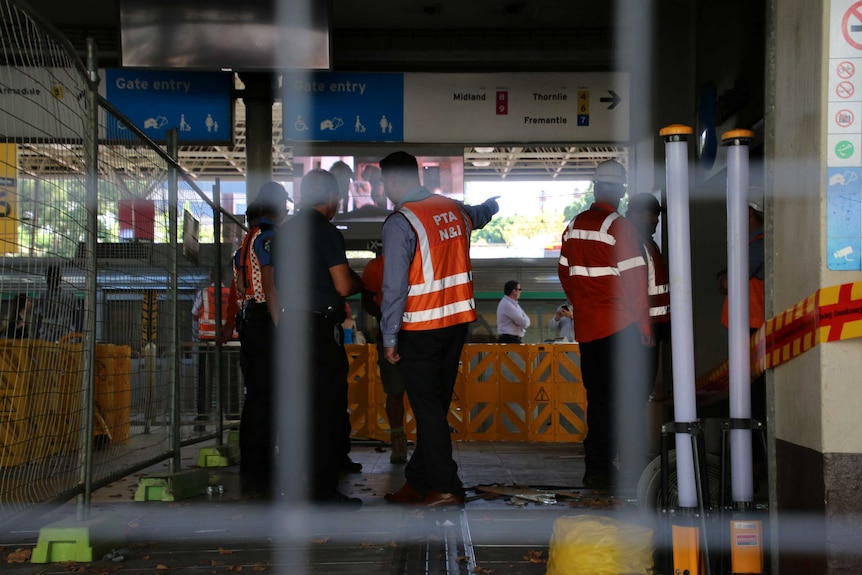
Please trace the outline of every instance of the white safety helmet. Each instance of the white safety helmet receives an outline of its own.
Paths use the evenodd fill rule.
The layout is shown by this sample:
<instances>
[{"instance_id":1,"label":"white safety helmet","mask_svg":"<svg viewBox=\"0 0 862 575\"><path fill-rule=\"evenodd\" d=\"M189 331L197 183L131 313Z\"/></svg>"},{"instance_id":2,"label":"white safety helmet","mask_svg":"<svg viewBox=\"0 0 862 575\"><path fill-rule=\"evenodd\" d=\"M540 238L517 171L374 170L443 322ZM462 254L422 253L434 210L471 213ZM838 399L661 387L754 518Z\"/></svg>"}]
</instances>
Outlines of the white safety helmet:
<instances>
[{"instance_id":1,"label":"white safety helmet","mask_svg":"<svg viewBox=\"0 0 862 575\"><path fill-rule=\"evenodd\" d=\"M764 189L759 186L749 186L747 193L748 193L748 203L749 207L756 211L761 217L763 216L764 198Z\"/></svg>"},{"instance_id":2,"label":"white safety helmet","mask_svg":"<svg viewBox=\"0 0 862 575\"><path fill-rule=\"evenodd\" d=\"M625 168L618 162L614 160L608 160L599 164L596 168L594 178L594 182L599 183L603 183L616 184L625 186L627 182L627 176Z\"/></svg>"}]
</instances>

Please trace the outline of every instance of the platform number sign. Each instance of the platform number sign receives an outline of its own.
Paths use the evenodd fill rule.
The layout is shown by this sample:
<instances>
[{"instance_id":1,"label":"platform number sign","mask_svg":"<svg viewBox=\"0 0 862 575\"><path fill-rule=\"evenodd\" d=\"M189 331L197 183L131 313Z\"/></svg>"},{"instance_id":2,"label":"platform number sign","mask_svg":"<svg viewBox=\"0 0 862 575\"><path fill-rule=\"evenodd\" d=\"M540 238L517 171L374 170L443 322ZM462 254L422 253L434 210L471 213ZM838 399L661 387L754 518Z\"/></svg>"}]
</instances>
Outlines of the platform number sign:
<instances>
[{"instance_id":1,"label":"platform number sign","mask_svg":"<svg viewBox=\"0 0 862 575\"><path fill-rule=\"evenodd\" d=\"M589 126L589 114L590 110L589 105L589 90L578 90L577 95L577 105L578 109L577 114L577 126Z\"/></svg>"},{"instance_id":2,"label":"platform number sign","mask_svg":"<svg viewBox=\"0 0 862 575\"><path fill-rule=\"evenodd\" d=\"M508 99L508 91L496 91L496 115L508 115L508 108L509 104Z\"/></svg>"}]
</instances>

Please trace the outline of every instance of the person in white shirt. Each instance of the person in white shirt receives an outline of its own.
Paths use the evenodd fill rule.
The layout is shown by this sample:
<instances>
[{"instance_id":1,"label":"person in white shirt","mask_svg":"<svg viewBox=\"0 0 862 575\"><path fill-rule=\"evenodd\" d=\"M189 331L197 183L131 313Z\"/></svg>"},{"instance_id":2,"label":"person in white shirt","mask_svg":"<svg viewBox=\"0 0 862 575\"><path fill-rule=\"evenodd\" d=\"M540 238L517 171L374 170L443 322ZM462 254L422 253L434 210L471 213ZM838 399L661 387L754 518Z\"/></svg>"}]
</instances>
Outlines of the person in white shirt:
<instances>
[{"instance_id":1,"label":"person in white shirt","mask_svg":"<svg viewBox=\"0 0 862 575\"><path fill-rule=\"evenodd\" d=\"M549 328L557 333L556 341L562 343L570 343L575 341L574 337L573 316L570 305L567 301L566 303L558 307L548 323Z\"/></svg>"},{"instance_id":2,"label":"person in white shirt","mask_svg":"<svg viewBox=\"0 0 862 575\"><path fill-rule=\"evenodd\" d=\"M500 301L497 308L497 320L498 342L503 343L521 343L526 330L530 325L530 319L521 307L518 301L522 292L519 282L510 279L504 286L504 296Z\"/></svg>"}]
</instances>

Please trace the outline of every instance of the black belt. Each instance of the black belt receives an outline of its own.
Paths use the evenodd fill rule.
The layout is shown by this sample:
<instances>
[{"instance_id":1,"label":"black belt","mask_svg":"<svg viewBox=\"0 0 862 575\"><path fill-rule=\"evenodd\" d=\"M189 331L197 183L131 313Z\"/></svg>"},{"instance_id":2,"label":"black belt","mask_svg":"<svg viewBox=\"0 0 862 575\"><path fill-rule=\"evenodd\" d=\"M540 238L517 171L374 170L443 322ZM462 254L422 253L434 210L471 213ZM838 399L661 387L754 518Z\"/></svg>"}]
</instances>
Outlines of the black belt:
<instances>
[{"instance_id":1,"label":"black belt","mask_svg":"<svg viewBox=\"0 0 862 575\"><path fill-rule=\"evenodd\" d=\"M317 310L301 310L293 308L287 308L282 310L282 314L308 314L327 321L334 324L342 324L346 318L346 313L343 309L339 310L330 306L330 307L323 311Z\"/></svg>"}]
</instances>

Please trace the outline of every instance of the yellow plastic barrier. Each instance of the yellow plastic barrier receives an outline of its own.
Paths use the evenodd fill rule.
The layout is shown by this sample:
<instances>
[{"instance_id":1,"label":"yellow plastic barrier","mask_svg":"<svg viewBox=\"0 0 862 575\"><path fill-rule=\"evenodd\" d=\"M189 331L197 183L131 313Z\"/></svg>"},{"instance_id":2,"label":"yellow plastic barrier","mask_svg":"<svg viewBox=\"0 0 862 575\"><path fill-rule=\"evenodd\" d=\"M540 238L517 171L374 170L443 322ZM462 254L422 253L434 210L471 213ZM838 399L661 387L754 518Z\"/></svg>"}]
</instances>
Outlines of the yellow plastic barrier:
<instances>
[{"instance_id":1,"label":"yellow plastic barrier","mask_svg":"<svg viewBox=\"0 0 862 575\"><path fill-rule=\"evenodd\" d=\"M33 403L38 396L40 386L36 382L32 368L29 347L18 340L0 340L0 467L11 467L29 460L31 456L39 448L33 441L36 436L36 423L34 417L35 410Z\"/></svg>"},{"instance_id":2,"label":"yellow plastic barrier","mask_svg":"<svg viewBox=\"0 0 862 575\"><path fill-rule=\"evenodd\" d=\"M82 373L80 343L54 343L38 340L0 340L0 467L11 467L33 460L78 449L83 407L81 401ZM115 443L124 443L130 438L131 422L131 349L127 346L97 344L95 397L96 405L94 436L103 436Z\"/></svg>"},{"instance_id":3,"label":"yellow plastic barrier","mask_svg":"<svg viewBox=\"0 0 862 575\"><path fill-rule=\"evenodd\" d=\"M477 441L528 441L579 442L585 437L586 396L581 381L579 347L575 344L466 344L462 353L461 365L449 412L449 422L455 439ZM388 441L389 437L385 406L386 397L381 384L377 362L377 351L375 345L347 345L347 353L350 361L349 382L349 403L353 436ZM406 395L405 400L405 430L409 438L415 439L415 421Z\"/></svg>"},{"instance_id":4,"label":"yellow plastic barrier","mask_svg":"<svg viewBox=\"0 0 862 575\"><path fill-rule=\"evenodd\" d=\"M98 409L104 419L112 444L122 444L128 441L130 437L131 411L131 347L106 344L97 344L96 351L96 373L95 398Z\"/></svg>"}]
</instances>

